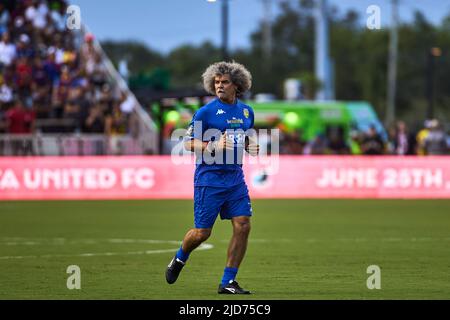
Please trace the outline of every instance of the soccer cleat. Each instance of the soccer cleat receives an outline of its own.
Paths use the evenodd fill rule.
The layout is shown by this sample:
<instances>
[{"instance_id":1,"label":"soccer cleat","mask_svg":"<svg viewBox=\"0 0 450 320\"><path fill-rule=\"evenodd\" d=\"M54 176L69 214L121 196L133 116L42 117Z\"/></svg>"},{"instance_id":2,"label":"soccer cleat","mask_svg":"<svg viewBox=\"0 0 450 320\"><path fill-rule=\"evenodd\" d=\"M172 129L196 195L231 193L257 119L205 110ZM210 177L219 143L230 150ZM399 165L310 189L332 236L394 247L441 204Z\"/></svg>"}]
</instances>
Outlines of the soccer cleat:
<instances>
[{"instance_id":1,"label":"soccer cleat","mask_svg":"<svg viewBox=\"0 0 450 320\"><path fill-rule=\"evenodd\" d=\"M181 271L185 264L180 260L175 257L174 257L169 264L166 270L166 281L170 284L171 284L175 283Z\"/></svg>"},{"instance_id":2,"label":"soccer cleat","mask_svg":"<svg viewBox=\"0 0 450 320\"><path fill-rule=\"evenodd\" d=\"M224 286L221 284L219 285L218 292L220 294L251 294L251 292L244 289L239 286L237 282L233 280L234 281L230 281L230 283Z\"/></svg>"}]
</instances>

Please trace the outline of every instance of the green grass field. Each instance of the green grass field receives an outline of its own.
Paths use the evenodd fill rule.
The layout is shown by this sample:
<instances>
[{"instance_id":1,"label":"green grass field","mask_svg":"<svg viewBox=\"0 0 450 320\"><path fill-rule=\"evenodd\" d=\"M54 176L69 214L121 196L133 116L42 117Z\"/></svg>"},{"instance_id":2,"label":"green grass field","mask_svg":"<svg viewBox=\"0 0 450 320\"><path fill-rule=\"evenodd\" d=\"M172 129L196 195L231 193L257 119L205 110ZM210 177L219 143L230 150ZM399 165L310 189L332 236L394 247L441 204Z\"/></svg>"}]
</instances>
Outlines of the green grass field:
<instances>
[{"instance_id":1,"label":"green grass field","mask_svg":"<svg viewBox=\"0 0 450 320\"><path fill-rule=\"evenodd\" d=\"M253 295L235 299L450 299L450 200L431 201L371 200L253 200L254 214L248 251L237 278L242 286L253 291ZM0 299L230 299L230 296L219 296L216 292L226 260L226 251L231 231L231 222L217 220L212 236L207 242L214 248L194 252L175 285L166 284L164 276L165 269L185 233L193 225L192 201L94 201L87 202L0 202ZM68 290L65 283L70 275L65 272L69 265L78 265L81 269L81 290ZM368 265L378 265L381 269L381 290L369 290L365 283L369 276L366 272Z\"/></svg>"}]
</instances>

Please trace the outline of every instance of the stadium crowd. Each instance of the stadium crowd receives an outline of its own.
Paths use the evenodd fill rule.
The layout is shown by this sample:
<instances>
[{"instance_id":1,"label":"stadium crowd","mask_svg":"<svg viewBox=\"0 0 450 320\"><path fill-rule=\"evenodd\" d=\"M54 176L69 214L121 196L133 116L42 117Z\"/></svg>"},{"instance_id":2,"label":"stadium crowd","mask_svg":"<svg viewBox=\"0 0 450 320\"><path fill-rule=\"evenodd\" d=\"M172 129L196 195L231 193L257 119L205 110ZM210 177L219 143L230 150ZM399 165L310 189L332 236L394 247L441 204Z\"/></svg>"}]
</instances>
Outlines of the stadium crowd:
<instances>
[{"instance_id":1,"label":"stadium crowd","mask_svg":"<svg viewBox=\"0 0 450 320\"><path fill-rule=\"evenodd\" d=\"M381 133L377 131L376 127L372 126L365 132L355 130L351 130L347 141L342 127L329 127L325 134L319 134L311 141L305 141L302 137L302 132L297 130L281 130L280 153L287 154L320 155L324 154L339 155L446 155L450 153L450 138L438 120L433 119L424 121L424 127L417 131L409 131L404 121L399 121L393 126L388 129L387 137L384 140Z\"/></svg>"},{"instance_id":2,"label":"stadium crowd","mask_svg":"<svg viewBox=\"0 0 450 320\"><path fill-rule=\"evenodd\" d=\"M66 12L68 4L65 0L14 0L16 1L0 1L0 133L21 134L35 133L37 129L44 133L62 132L71 133L98 133L110 135L123 135L132 130L130 122L134 104L125 93L120 92L109 74L101 54L95 45L94 35L66 28Z\"/></svg>"}]
</instances>

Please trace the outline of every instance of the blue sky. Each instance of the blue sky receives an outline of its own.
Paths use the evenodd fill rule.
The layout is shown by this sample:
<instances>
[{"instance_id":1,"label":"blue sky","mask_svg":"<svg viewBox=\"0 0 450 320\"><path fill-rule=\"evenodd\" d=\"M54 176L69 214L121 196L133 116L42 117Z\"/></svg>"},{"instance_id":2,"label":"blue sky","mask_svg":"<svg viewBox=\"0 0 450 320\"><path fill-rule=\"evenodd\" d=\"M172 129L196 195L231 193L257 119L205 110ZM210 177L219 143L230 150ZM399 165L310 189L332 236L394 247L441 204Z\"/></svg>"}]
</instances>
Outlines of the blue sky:
<instances>
[{"instance_id":1,"label":"blue sky","mask_svg":"<svg viewBox=\"0 0 450 320\"><path fill-rule=\"evenodd\" d=\"M125 1L91 0L70 0L70 3L80 6L82 19L100 40L110 39L121 40L135 39L143 42L152 48L165 53L178 46L185 43L198 44L206 40L210 40L218 46L221 42L221 0L211 3L206 0L129 0ZM263 8L261 0L230 0L230 19L229 40L231 49L249 46L249 36L257 27L263 17ZM439 24L443 18L450 13L450 0L399 0L400 20L405 21L410 21L415 9L422 11L431 23ZM390 16L390 0L328 0L329 4L337 7L342 14L350 8L360 13L362 17L366 16L366 8L373 3L381 8L381 24L383 28L389 24ZM278 12L278 3L282 0L272 0L272 16ZM298 0L289 0L295 2Z\"/></svg>"}]
</instances>

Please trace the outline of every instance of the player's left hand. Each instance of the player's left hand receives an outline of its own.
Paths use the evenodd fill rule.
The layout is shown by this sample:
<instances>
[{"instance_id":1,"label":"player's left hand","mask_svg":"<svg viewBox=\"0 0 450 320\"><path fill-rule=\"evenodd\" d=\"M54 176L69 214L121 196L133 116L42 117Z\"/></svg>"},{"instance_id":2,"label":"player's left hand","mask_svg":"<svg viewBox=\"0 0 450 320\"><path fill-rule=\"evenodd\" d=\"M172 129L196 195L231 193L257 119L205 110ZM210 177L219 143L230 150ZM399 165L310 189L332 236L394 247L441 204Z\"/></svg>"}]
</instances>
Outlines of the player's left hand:
<instances>
[{"instance_id":1,"label":"player's left hand","mask_svg":"<svg viewBox=\"0 0 450 320\"><path fill-rule=\"evenodd\" d=\"M260 146L259 144L253 144L251 143L247 146L246 151L252 156L257 156L259 154Z\"/></svg>"}]
</instances>

